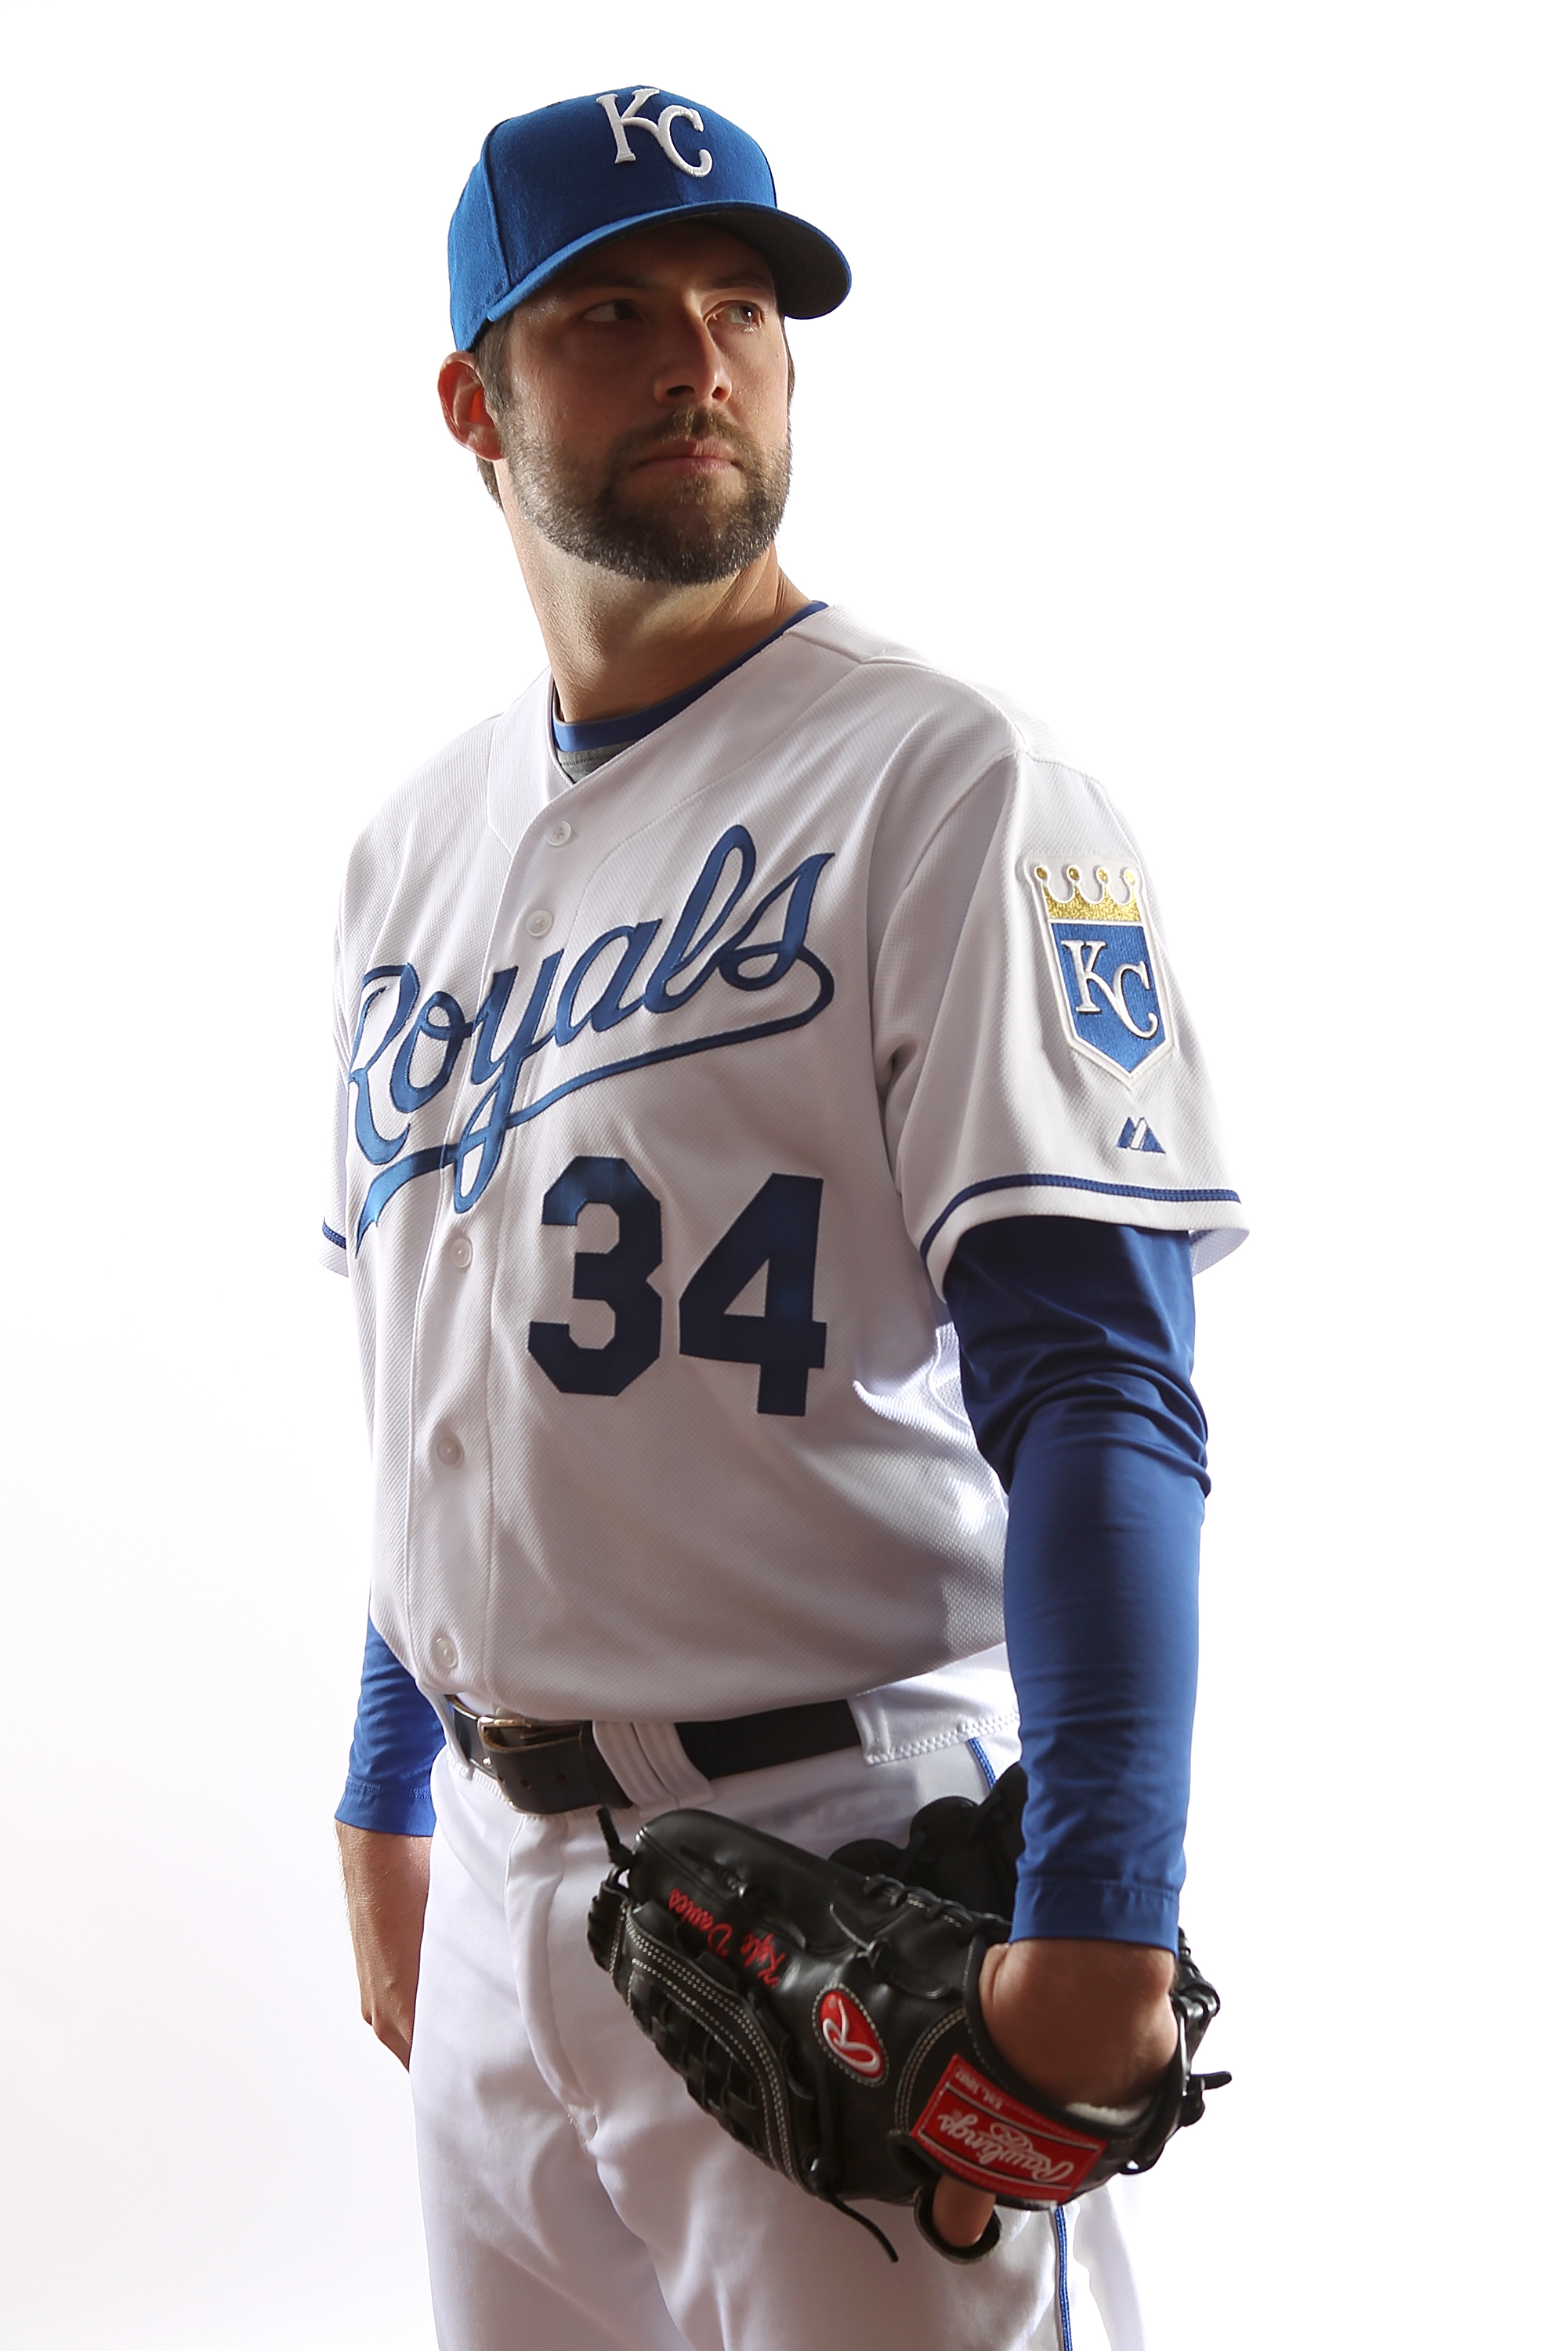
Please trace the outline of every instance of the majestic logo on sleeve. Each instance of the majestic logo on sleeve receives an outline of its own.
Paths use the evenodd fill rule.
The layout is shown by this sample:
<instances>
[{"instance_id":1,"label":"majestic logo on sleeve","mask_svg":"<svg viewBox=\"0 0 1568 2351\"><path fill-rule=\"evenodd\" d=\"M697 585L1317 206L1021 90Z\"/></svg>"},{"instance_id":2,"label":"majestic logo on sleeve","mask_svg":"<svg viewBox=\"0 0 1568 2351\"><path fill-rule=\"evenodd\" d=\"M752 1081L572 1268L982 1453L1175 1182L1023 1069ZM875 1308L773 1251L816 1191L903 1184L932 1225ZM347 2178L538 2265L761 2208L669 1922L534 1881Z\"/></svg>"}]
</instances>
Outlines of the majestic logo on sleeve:
<instances>
[{"instance_id":1,"label":"majestic logo on sleeve","mask_svg":"<svg viewBox=\"0 0 1568 2351\"><path fill-rule=\"evenodd\" d=\"M413 964L382 964L364 973L348 1081L353 1144L372 1171L353 1236L356 1249L396 1192L411 1180L451 1167L456 1211L474 1207L494 1176L509 1134L576 1092L664 1062L779 1035L808 1024L827 1008L834 994L833 976L806 943L817 887L832 852L810 855L777 883L754 892L758 854L749 831L736 824L716 841L673 923L657 918L614 925L589 943L565 970L564 950L544 956L530 981L520 984L517 965L497 971L471 1018L447 989L426 992ZM465 1116L443 1102L445 1140L412 1148L415 1118L455 1083L475 1090ZM631 1050L601 1059L603 1036L629 1021Z\"/></svg>"},{"instance_id":2,"label":"majestic logo on sleeve","mask_svg":"<svg viewBox=\"0 0 1568 2351\"><path fill-rule=\"evenodd\" d=\"M1121 880L1128 894L1124 901L1115 898L1106 866L1094 868L1101 893L1092 901L1082 895L1080 868L1070 863L1062 869L1069 893L1061 899L1052 893L1051 868L1034 866L1060 986L1059 1000L1071 1043L1083 1055L1128 1081L1172 1043L1162 1000L1153 944L1137 902L1138 874L1124 867Z\"/></svg>"}]
</instances>

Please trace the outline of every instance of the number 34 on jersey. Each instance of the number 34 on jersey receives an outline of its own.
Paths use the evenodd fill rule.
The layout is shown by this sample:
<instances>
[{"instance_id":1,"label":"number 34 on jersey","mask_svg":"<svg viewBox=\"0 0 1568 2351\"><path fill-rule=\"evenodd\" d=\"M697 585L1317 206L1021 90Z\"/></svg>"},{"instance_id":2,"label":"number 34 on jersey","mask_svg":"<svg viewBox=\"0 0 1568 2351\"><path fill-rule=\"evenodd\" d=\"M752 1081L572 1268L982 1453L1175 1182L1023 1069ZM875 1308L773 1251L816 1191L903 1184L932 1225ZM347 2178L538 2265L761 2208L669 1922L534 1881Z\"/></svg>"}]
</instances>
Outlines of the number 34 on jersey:
<instances>
[{"instance_id":1,"label":"number 34 on jersey","mask_svg":"<svg viewBox=\"0 0 1568 2351\"><path fill-rule=\"evenodd\" d=\"M760 1187L693 1273L677 1301L677 1348L683 1355L758 1367L757 1410L762 1414L800 1416L806 1411L809 1373L825 1363L827 1325L813 1319L812 1307L822 1179L775 1172ZM571 1296L607 1304L614 1319L611 1337L598 1347L580 1343L565 1322L536 1319L528 1324L528 1353L558 1389L567 1394L618 1395L655 1364L664 1345L664 1301L649 1279L664 1259L661 1202L624 1158L578 1155L545 1190L540 1211L544 1225L576 1228L584 1208L594 1203L614 1211L618 1236L608 1249L577 1249ZM733 1303L766 1268L762 1313L736 1313Z\"/></svg>"}]
</instances>

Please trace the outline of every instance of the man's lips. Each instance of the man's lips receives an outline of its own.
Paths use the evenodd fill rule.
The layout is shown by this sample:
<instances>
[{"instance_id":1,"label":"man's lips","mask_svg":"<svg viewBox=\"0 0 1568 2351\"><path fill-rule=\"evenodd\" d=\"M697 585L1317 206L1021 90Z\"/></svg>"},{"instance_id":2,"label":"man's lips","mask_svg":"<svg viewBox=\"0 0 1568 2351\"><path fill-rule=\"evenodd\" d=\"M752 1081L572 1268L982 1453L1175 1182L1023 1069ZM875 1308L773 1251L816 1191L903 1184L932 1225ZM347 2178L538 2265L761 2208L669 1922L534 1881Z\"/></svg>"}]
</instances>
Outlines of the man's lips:
<instances>
[{"instance_id":1,"label":"man's lips","mask_svg":"<svg viewBox=\"0 0 1568 2351\"><path fill-rule=\"evenodd\" d=\"M672 441L659 444L633 465L632 471L654 471L664 474L696 475L714 474L737 466L737 461L722 441L709 439Z\"/></svg>"}]
</instances>

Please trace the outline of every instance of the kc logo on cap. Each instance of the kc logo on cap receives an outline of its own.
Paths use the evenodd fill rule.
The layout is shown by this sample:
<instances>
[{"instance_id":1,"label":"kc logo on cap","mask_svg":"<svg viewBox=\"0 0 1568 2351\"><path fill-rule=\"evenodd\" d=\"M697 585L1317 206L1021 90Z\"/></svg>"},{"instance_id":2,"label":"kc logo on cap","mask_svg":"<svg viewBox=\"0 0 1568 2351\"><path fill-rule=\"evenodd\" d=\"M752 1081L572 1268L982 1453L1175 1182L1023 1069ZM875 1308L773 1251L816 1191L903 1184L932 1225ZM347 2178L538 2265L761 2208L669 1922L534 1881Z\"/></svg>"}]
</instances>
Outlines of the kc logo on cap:
<instances>
[{"instance_id":1,"label":"kc logo on cap","mask_svg":"<svg viewBox=\"0 0 1568 2351\"><path fill-rule=\"evenodd\" d=\"M701 113L692 106L674 102L664 108L655 120L648 118L641 110L649 99L662 94L654 88L638 89L623 111L618 109L615 92L601 94L595 102L603 109L613 130L617 163L634 163L637 158L625 134L630 127L648 131L673 165L695 179L706 176L714 166L710 152L700 150L695 162L687 160L677 149L670 126L677 120L685 121L700 133L705 128Z\"/></svg>"},{"instance_id":2,"label":"kc logo on cap","mask_svg":"<svg viewBox=\"0 0 1568 2351\"><path fill-rule=\"evenodd\" d=\"M840 249L819 229L779 208L768 157L744 130L689 99L652 85L638 85L563 101L501 122L491 131L454 214L447 244L455 347L469 351L486 323L502 319L583 255L610 241L664 222L705 219L749 244L768 264L784 316L812 319L835 308L849 290L850 269Z\"/></svg>"}]
</instances>

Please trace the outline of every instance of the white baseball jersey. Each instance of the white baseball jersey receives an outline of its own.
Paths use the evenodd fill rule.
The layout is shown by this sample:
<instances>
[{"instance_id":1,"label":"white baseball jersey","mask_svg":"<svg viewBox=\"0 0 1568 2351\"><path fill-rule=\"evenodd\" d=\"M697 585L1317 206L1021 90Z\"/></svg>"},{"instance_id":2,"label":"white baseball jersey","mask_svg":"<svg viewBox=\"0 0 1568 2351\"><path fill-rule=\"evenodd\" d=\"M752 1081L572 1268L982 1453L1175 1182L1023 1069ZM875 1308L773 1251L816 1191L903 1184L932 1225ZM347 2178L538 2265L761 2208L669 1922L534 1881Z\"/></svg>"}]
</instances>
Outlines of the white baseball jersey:
<instances>
[{"instance_id":1,"label":"white baseball jersey","mask_svg":"<svg viewBox=\"0 0 1568 2351\"><path fill-rule=\"evenodd\" d=\"M978 1221L1040 1212L1191 1231L1199 1266L1240 1239L1243 1214L1221 1165L1208 1088L1131 836L1103 794L1034 725L830 609L801 621L665 724L574 787L553 758L549 677L432 760L381 812L354 850L341 906L337 1008L340 1113L326 1234L357 1295L375 1473L373 1618L423 1688L543 1719L707 1719L874 1689L999 1643L1005 1501L965 1417L940 1287L955 1245Z\"/></svg>"}]
</instances>

